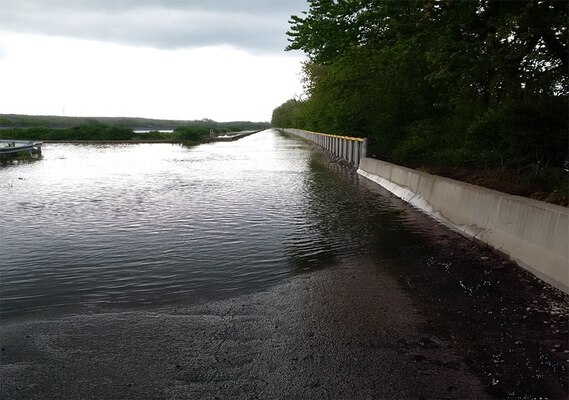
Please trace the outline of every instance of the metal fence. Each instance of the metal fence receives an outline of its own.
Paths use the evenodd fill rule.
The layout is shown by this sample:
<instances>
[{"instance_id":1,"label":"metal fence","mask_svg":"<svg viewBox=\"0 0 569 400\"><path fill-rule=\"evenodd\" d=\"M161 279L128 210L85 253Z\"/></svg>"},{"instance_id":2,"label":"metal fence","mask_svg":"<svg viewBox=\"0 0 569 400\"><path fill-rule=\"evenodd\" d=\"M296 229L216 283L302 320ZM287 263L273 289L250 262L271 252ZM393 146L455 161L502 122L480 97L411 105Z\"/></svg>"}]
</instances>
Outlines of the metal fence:
<instances>
[{"instance_id":1,"label":"metal fence","mask_svg":"<svg viewBox=\"0 0 569 400\"><path fill-rule=\"evenodd\" d=\"M358 167L361 159L367 156L367 145L368 139L354 137L333 135L296 129L280 129L284 132L298 136L317 144L337 157L341 158Z\"/></svg>"}]
</instances>

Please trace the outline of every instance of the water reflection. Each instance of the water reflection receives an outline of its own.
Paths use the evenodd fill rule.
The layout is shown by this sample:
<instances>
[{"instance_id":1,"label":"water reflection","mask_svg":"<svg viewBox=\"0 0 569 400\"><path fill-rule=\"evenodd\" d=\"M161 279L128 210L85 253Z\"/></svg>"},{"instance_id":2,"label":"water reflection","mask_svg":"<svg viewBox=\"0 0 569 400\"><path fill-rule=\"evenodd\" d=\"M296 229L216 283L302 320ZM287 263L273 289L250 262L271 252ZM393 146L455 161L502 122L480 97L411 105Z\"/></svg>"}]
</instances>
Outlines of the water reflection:
<instances>
[{"instance_id":1,"label":"water reflection","mask_svg":"<svg viewBox=\"0 0 569 400\"><path fill-rule=\"evenodd\" d=\"M91 145L49 144L44 146L44 158L41 162L11 166L0 170L0 208L3 212L0 246L2 256L0 294L2 317L9 317L68 306L153 305L230 295L261 288L291 274L334 265L346 259L377 254L387 258L403 234L398 219L382 196L371 196L357 184L357 176L332 162L305 143L285 136L272 129L232 142L222 142L190 147L167 144Z\"/></svg>"},{"instance_id":2,"label":"water reflection","mask_svg":"<svg viewBox=\"0 0 569 400\"><path fill-rule=\"evenodd\" d=\"M425 242L425 237L419 234L421 229L420 225L403 223L407 218L408 214L395 207L388 193L372 193L359 181L359 177L353 169L347 168L340 163L331 161L323 154L313 153L310 164L310 171L305 178L306 192L306 209L303 217L310 223L306 224L314 228L310 234L300 233L298 237L312 237L311 252L316 248L321 250L322 256L314 260L313 264L319 264L324 257L326 265L340 264L349 260L359 259L374 260L379 264L387 260L391 263L400 258L401 250L406 247L422 246ZM300 263L304 267L308 260L304 259L303 248L293 243L288 249L294 264Z\"/></svg>"},{"instance_id":3,"label":"water reflection","mask_svg":"<svg viewBox=\"0 0 569 400\"><path fill-rule=\"evenodd\" d=\"M302 177L308 169L309 148L305 144L281 137L276 131L266 131L235 142L210 144L191 148L166 144L118 145L89 145L53 144L44 146L44 160L40 163L13 166L0 171L0 207L3 211L1 246L2 262L1 313L7 316L79 303L152 304L238 292L267 284L289 273L287 257L283 245L292 230L291 220L302 220L304 190Z\"/></svg>"},{"instance_id":4,"label":"water reflection","mask_svg":"<svg viewBox=\"0 0 569 400\"><path fill-rule=\"evenodd\" d=\"M42 159L42 155L35 155L31 157L25 156L27 157L13 157L15 158L7 157L0 157L0 168L15 166L32 163L39 161Z\"/></svg>"}]
</instances>

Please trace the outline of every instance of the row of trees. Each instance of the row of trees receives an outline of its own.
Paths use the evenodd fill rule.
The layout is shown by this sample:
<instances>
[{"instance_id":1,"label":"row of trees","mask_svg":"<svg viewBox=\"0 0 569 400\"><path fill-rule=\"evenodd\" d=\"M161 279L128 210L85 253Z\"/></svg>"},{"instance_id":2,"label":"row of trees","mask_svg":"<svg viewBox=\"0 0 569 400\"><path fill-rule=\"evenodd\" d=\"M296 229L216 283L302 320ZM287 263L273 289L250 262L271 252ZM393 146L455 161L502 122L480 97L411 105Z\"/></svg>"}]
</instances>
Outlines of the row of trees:
<instances>
[{"instance_id":1,"label":"row of trees","mask_svg":"<svg viewBox=\"0 0 569 400\"><path fill-rule=\"evenodd\" d=\"M4 116L0 115L0 121L9 122L13 125L3 125L0 131L0 139L30 140L93 141L161 140L191 142L198 142L209 136L212 130L216 134L268 128L270 124L266 122L237 121L233 122L218 122L208 119L192 121L149 120L133 118L85 118L77 117L37 116L16 115ZM136 121L151 123L162 123L179 124L173 128L173 132L161 132L157 130L141 133L134 133L132 127L122 126L128 122L132 123ZM120 125L109 125L100 121L118 122ZM76 122L80 123L77 125L71 125Z\"/></svg>"},{"instance_id":2,"label":"row of trees","mask_svg":"<svg viewBox=\"0 0 569 400\"><path fill-rule=\"evenodd\" d=\"M33 127L52 128L71 128L79 126L91 125L99 123L110 126L133 129L163 130L174 129L178 127L191 127L211 129L222 132L249 130L268 128L270 124L266 122L236 121L224 122L219 122L206 118L199 120L169 120L123 117L75 117L53 116L19 115L21 114L0 114L0 127L5 128L29 128Z\"/></svg>"},{"instance_id":3,"label":"row of trees","mask_svg":"<svg viewBox=\"0 0 569 400\"><path fill-rule=\"evenodd\" d=\"M306 98L289 100L273 111L272 126L300 128L369 137L379 155L409 164L431 163L522 168L529 165L562 167L567 162L568 136L569 54L568 3L564 1L426 0L309 0L309 10L301 16L291 16L288 50L302 50L309 58L303 67Z\"/></svg>"},{"instance_id":4,"label":"row of trees","mask_svg":"<svg viewBox=\"0 0 569 400\"><path fill-rule=\"evenodd\" d=\"M92 121L86 124L69 128L54 128L42 127L20 128L4 129L0 130L0 138L4 139L25 140L37 140L86 141L110 141L163 140L189 142L198 142L210 136L211 125L181 126L174 129L173 132L166 132L152 131L144 133L135 134L132 129L118 126L113 126L104 124L97 121ZM221 133L231 131L227 128L220 130L214 130L215 133Z\"/></svg>"},{"instance_id":5,"label":"row of trees","mask_svg":"<svg viewBox=\"0 0 569 400\"><path fill-rule=\"evenodd\" d=\"M131 141L134 135L132 130L127 128L106 125L99 123L92 123L70 128L54 128L40 127L22 128L4 129L0 130L0 139L28 140L52 140L73 141L90 140L109 141L113 140L120 141Z\"/></svg>"}]
</instances>

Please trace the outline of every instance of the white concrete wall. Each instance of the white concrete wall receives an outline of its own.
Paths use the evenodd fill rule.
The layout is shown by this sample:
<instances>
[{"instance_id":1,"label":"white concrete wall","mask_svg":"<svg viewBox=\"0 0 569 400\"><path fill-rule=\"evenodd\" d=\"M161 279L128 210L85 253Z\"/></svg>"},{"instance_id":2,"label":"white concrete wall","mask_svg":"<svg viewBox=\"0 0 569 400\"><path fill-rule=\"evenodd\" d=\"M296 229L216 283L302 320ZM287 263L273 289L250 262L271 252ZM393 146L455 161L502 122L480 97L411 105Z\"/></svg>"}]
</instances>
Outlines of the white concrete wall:
<instances>
[{"instance_id":1,"label":"white concrete wall","mask_svg":"<svg viewBox=\"0 0 569 400\"><path fill-rule=\"evenodd\" d=\"M360 162L358 173L363 176L381 185L406 201L428 213L450 227L487 244L507 255L514 261L540 278L569 294L569 212L568 208L503 193L450 179L429 174L370 158L363 158Z\"/></svg>"}]
</instances>

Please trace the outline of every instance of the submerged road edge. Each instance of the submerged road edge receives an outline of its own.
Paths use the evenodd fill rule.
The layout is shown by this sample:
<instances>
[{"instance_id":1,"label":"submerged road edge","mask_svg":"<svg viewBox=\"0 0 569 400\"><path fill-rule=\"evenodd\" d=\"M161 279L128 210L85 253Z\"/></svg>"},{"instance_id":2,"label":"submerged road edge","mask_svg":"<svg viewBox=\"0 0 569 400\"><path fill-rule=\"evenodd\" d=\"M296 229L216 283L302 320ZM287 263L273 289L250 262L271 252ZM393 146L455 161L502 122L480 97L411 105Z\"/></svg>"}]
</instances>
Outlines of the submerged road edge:
<instances>
[{"instance_id":1,"label":"submerged road edge","mask_svg":"<svg viewBox=\"0 0 569 400\"><path fill-rule=\"evenodd\" d=\"M564 207L508 194L415 170L375 159L363 158L357 171L359 175L370 180L459 233L490 246L509 257L513 261L539 278L565 293L569 292L569 209Z\"/></svg>"}]
</instances>

